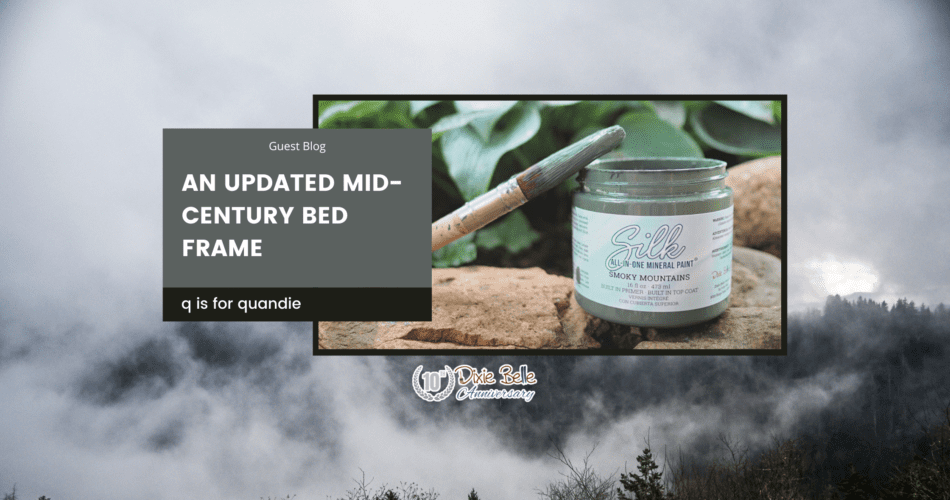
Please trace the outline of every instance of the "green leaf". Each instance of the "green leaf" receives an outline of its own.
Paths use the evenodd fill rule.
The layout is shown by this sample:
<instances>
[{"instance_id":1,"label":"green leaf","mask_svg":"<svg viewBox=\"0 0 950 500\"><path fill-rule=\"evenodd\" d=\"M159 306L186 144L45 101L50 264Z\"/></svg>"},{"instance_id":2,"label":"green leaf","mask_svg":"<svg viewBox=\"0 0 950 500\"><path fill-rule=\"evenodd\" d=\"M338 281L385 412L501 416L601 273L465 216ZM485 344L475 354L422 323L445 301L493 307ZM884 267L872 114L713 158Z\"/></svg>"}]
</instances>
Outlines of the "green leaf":
<instances>
[{"instance_id":1,"label":"green leaf","mask_svg":"<svg viewBox=\"0 0 950 500\"><path fill-rule=\"evenodd\" d=\"M422 111L428 107L439 102L439 101L432 100L430 101L409 101L410 105L410 116L414 117Z\"/></svg>"},{"instance_id":2,"label":"green leaf","mask_svg":"<svg viewBox=\"0 0 950 500\"><path fill-rule=\"evenodd\" d=\"M487 190L492 176L500 158L507 152L516 148L531 139L539 130L542 121L536 105L525 104L513 108L511 118L504 129L497 129L493 131L490 138L486 141L470 126L455 129L445 132L441 138L442 152L450 174L466 201L474 198Z\"/></svg>"},{"instance_id":3,"label":"green leaf","mask_svg":"<svg viewBox=\"0 0 950 500\"><path fill-rule=\"evenodd\" d=\"M318 124L321 127L332 128L334 124L347 119L356 119L375 114L387 106L387 101L351 101L331 105L323 112L319 113Z\"/></svg>"},{"instance_id":4,"label":"green leaf","mask_svg":"<svg viewBox=\"0 0 950 500\"><path fill-rule=\"evenodd\" d=\"M517 253L529 247L540 238L539 234L532 229L527 219L519 209L502 219L477 232L476 245L480 248L493 249L503 245L510 253Z\"/></svg>"},{"instance_id":5,"label":"green leaf","mask_svg":"<svg viewBox=\"0 0 950 500\"><path fill-rule=\"evenodd\" d=\"M539 130L528 142L514 150L512 153L518 163L519 171L524 170L531 166L535 163L551 155L565 146L564 139L557 134L550 125L550 121L546 121L542 110L542 126Z\"/></svg>"},{"instance_id":6,"label":"green leaf","mask_svg":"<svg viewBox=\"0 0 950 500\"><path fill-rule=\"evenodd\" d=\"M318 103L318 117L322 117L325 113L333 104L349 102L351 101L328 100L319 100Z\"/></svg>"},{"instance_id":7,"label":"green leaf","mask_svg":"<svg viewBox=\"0 0 950 500\"><path fill-rule=\"evenodd\" d=\"M542 104L546 106L556 107L563 106L571 106L582 101L563 100L565 101L538 101Z\"/></svg>"},{"instance_id":8,"label":"green leaf","mask_svg":"<svg viewBox=\"0 0 950 500\"><path fill-rule=\"evenodd\" d=\"M586 137L603 129L604 127L600 125L589 125L579 130L572 136L571 141L572 144Z\"/></svg>"},{"instance_id":9,"label":"green leaf","mask_svg":"<svg viewBox=\"0 0 950 500\"><path fill-rule=\"evenodd\" d=\"M659 118L669 123L677 128L682 129L686 122L687 114L685 107L682 101L653 101L652 103Z\"/></svg>"},{"instance_id":10,"label":"green leaf","mask_svg":"<svg viewBox=\"0 0 950 500\"><path fill-rule=\"evenodd\" d=\"M621 116L617 123L626 131L626 137L615 156L632 157L703 157L701 148L687 133L659 118L656 114L646 111L632 111Z\"/></svg>"},{"instance_id":11,"label":"green leaf","mask_svg":"<svg viewBox=\"0 0 950 500\"><path fill-rule=\"evenodd\" d=\"M439 268L450 267L456 267L474 261L477 255L477 250L474 242L475 236L474 232L463 237L432 253L432 265Z\"/></svg>"},{"instance_id":12,"label":"green leaf","mask_svg":"<svg viewBox=\"0 0 950 500\"><path fill-rule=\"evenodd\" d=\"M585 129L601 129L616 122L616 120L625 110L630 108L630 101L581 101L573 105L554 107L549 106L544 109L545 113L550 116L550 126L546 120L546 128L551 127L564 135L575 137L582 137L578 131ZM639 102L634 101L639 108Z\"/></svg>"},{"instance_id":13,"label":"green leaf","mask_svg":"<svg viewBox=\"0 0 950 500\"><path fill-rule=\"evenodd\" d=\"M655 106L652 101L622 101L634 111L652 111L655 115L656 111Z\"/></svg>"},{"instance_id":14,"label":"green leaf","mask_svg":"<svg viewBox=\"0 0 950 500\"><path fill-rule=\"evenodd\" d=\"M699 139L710 146L721 151L741 156L759 156L777 154L781 154L781 130L779 126L761 121L719 105L711 105L692 114L689 119L691 128Z\"/></svg>"},{"instance_id":15,"label":"green leaf","mask_svg":"<svg viewBox=\"0 0 950 500\"><path fill-rule=\"evenodd\" d=\"M712 105L711 101L688 101L682 101L688 117L706 107Z\"/></svg>"},{"instance_id":16,"label":"green leaf","mask_svg":"<svg viewBox=\"0 0 950 500\"><path fill-rule=\"evenodd\" d=\"M713 101L716 103L731 110L749 117L758 120L768 123L774 123L772 101Z\"/></svg>"},{"instance_id":17,"label":"green leaf","mask_svg":"<svg viewBox=\"0 0 950 500\"><path fill-rule=\"evenodd\" d=\"M432 179L434 186L443 192L438 194L434 189L433 196L443 197L440 201L452 204L454 208L464 203L461 198L454 182L449 175L448 170L441 156L437 154L433 154L432 161Z\"/></svg>"},{"instance_id":18,"label":"green leaf","mask_svg":"<svg viewBox=\"0 0 950 500\"><path fill-rule=\"evenodd\" d=\"M500 101L479 100L475 101L454 101L457 110L462 113L480 111L485 111L506 112L512 108L518 101Z\"/></svg>"},{"instance_id":19,"label":"green leaf","mask_svg":"<svg viewBox=\"0 0 950 500\"><path fill-rule=\"evenodd\" d=\"M772 109L773 115L777 121L782 121L782 105L781 101L772 101Z\"/></svg>"},{"instance_id":20,"label":"green leaf","mask_svg":"<svg viewBox=\"0 0 950 500\"><path fill-rule=\"evenodd\" d=\"M484 114L474 117L469 124L478 132L485 141L489 140L492 132L496 124L501 118L517 104L517 101L455 101L455 105L458 110L463 113L472 113L485 112Z\"/></svg>"},{"instance_id":21,"label":"green leaf","mask_svg":"<svg viewBox=\"0 0 950 500\"><path fill-rule=\"evenodd\" d=\"M470 111L446 116L441 119L432 126L433 134L444 132L469 125L474 120L494 117L498 112L495 110L483 110L479 111ZM498 115L496 120L502 115Z\"/></svg>"},{"instance_id":22,"label":"green leaf","mask_svg":"<svg viewBox=\"0 0 950 500\"><path fill-rule=\"evenodd\" d=\"M377 118L377 122L380 128L416 128L416 126L409 117L410 109L410 104L406 101L389 101L387 105L382 111Z\"/></svg>"}]
</instances>

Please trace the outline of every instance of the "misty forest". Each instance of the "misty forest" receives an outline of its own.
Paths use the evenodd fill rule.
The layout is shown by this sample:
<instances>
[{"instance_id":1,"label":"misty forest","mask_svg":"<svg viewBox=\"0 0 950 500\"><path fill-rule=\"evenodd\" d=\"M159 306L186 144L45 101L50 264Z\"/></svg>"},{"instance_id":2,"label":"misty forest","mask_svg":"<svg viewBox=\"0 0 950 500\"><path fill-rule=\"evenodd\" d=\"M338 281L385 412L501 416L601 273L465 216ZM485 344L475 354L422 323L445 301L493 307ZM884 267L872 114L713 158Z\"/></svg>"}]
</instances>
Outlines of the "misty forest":
<instances>
[{"instance_id":1,"label":"misty forest","mask_svg":"<svg viewBox=\"0 0 950 500\"><path fill-rule=\"evenodd\" d=\"M525 461L549 459L554 482L530 485L537 498L675 499L800 498L950 498L950 308L920 306L902 299L893 304L829 297L824 307L788 317L788 356L464 357L360 357L347 360L351 367L365 367L378 384L377 410L410 439L447 426L463 426L481 431ZM149 334L85 367L66 391L82 411L115 411L120 415L172 405L173 394L197 390L222 396L236 407L265 403L282 438L333 458L347 455L341 429L346 416L334 411L341 401L339 394L367 384L340 388L340 379L306 376L334 359L311 357L306 348L310 325L289 324L280 335L238 324L180 323ZM413 395L408 376L420 364L430 367L476 363L496 371L503 364L527 364L538 378L534 400L445 401L431 404ZM367 499L456 498L456 492L440 492L414 477L387 477L358 462L341 471L320 467L323 473L349 478L356 488L325 492L328 498ZM201 433L201 411L149 416L147 431L133 437L150 454L173 454ZM593 466L598 444L624 439L623 458L610 467ZM468 498L487 498L493 478L472 475ZM132 435L128 424L116 423L109 439ZM637 417L649 422L634 431L617 424ZM16 478L2 477L7 500L19 497L11 488ZM569 446L577 436L587 436L587 454ZM29 353L7 351L6 362ZM399 447L378 451L399 456ZM296 494L289 485L279 498ZM251 492L246 498L268 498Z\"/></svg>"},{"instance_id":2,"label":"misty forest","mask_svg":"<svg viewBox=\"0 0 950 500\"><path fill-rule=\"evenodd\" d=\"M567 480L557 488L539 489L540 496L550 498L790 498L950 498L950 309L942 304L933 309L902 299L891 305L858 298L852 302L835 295L827 299L824 309L791 315L788 320L788 356L644 358L637 359L601 358L590 368L590 358L539 358L529 361L546 377L547 386L529 406L500 401L472 415L464 404L440 407L446 411L435 418L471 418L516 422L513 426L494 428L525 454L552 454L565 466ZM727 434L711 424L682 442L667 445L665 450L630 449L629 464L664 454L665 470L657 480L664 494L645 487L650 470L630 471L627 476L639 479L640 487L589 489L592 479L607 480L610 471L585 471L581 457L565 457L559 453L568 435L603 426L640 407L666 407L673 399L680 405L718 409L716 418L747 420L748 433ZM391 370L404 371L421 360L391 358ZM652 427L653 435L676 434L672 424ZM598 404L577 404L574 398L585 398ZM452 360L424 360L435 366ZM823 384L832 391L817 391ZM779 422L793 422L785 428Z\"/></svg>"}]
</instances>

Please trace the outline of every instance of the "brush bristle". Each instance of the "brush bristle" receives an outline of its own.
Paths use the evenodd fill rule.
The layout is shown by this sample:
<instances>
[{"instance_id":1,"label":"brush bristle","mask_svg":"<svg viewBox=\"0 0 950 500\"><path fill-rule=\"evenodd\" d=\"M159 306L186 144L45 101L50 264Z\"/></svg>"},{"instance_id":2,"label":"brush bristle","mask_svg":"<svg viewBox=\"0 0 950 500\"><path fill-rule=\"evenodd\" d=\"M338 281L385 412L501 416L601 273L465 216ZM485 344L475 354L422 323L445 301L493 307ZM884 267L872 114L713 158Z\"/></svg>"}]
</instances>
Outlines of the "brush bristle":
<instances>
[{"instance_id":1,"label":"brush bristle","mask_svg":"<svg viewBox=\"0 0 950 500\"><path fill-rule=\"evenodd\" d=\"M590 135L570 145L539 162L517 176L518 183L525 196L529 200L554 187L573 175L596 159L618 146L625 137L625 132L621 127L616 125Z\"/></svg>"}]
</instances>

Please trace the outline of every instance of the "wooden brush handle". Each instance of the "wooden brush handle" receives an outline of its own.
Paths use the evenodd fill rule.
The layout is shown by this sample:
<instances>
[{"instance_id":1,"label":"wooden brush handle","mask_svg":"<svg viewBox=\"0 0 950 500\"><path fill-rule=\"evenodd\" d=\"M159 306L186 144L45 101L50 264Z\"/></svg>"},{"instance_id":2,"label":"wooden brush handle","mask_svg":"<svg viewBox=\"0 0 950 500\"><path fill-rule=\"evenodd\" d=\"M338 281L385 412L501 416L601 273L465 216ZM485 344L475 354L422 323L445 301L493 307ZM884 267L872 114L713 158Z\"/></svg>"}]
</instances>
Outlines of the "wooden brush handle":
<instances>
[{"instance_id":1,"label":"wooden brush handle","mask_svg":"<svg viewBox=\"0 0 950 500\"><path fill-rule=\"evenodd\" d=\"M486 225L527 202L527 200L518 184L516 176L512 178L492 190L470 201L460 208L432 224L432 252Z\"/></svg>"},{"instance_id":2,"label":"wooden brush handle","mask_svg":"<svg viewBox=\"0 0 950 500\"><path fill-rule=\"evenodd\" d=\"M488 192L470 201L461 208L433 223L432 252L486 225L560 183L594 160L620 144L625 136L624 130L616 125L590 135L579 141L558 151Z\"/></svg>"}]
</instances>

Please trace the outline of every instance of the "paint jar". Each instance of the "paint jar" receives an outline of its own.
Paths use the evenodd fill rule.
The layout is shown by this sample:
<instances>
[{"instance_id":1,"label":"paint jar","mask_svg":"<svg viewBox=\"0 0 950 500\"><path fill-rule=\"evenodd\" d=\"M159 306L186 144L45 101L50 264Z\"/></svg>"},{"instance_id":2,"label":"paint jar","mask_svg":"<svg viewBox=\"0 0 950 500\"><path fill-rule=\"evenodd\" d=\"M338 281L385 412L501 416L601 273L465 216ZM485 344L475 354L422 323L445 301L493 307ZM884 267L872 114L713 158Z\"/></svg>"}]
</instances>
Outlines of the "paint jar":
<instances>
[{"instance_id":1,"label":"paint jar","mask_svg":"<svg viewBox=\"0 0 950 500\"><path fill-rule=\"evenodd\" d=\"M650 158L646 159L604 159L594 162L578 175L580 187L574 194L572 219L574 280L576 300L588 313L608 321L635 326L668 328L697 324L717 317L728 308L731 284L733 216L733 191L725 185L726 164L720 160L687 158Z\"/></svg>"}]
</instances>

